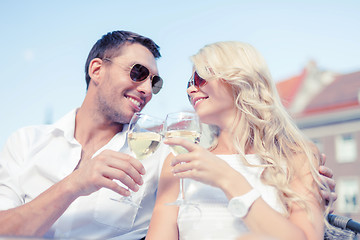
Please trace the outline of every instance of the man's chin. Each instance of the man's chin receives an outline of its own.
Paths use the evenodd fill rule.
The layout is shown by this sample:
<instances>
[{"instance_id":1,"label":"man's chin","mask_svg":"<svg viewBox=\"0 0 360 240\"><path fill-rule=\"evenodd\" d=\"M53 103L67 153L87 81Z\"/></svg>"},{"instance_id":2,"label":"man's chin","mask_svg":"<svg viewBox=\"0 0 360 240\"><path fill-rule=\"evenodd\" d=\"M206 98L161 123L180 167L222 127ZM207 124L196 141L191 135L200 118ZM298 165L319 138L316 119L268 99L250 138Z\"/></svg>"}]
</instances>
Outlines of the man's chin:
<instances>
[{"instance_id":1,"label":"man's chin","mask_svg":"<svg viewBox=\"0 0 360 240\"><path fill-rule=\"evenodd\" d=\"M139 112L141 111L135 111L130 113L125 117L126 118L122 120L124 120L123 124L129 124L132 118L135 113Z\"/></svg>"}]
</instances>

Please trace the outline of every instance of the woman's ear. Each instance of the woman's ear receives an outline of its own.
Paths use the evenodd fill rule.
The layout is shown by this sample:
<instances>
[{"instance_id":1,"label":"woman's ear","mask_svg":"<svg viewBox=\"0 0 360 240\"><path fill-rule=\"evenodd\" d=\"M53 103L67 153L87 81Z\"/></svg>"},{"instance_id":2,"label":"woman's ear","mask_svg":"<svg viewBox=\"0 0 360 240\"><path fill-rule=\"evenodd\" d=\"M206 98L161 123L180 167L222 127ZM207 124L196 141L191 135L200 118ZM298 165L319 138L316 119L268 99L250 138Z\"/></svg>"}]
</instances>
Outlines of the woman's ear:
<instances>
[{"instance_id":1,"label":"woman's ear","mask_svg":"<svg viewBox=\"0 0 360 240\"><path fill-rule=\"evenodd\" d=\"M91 79L95 85L98 85L101 79L100 76L100 71L103 63L102 59L98 58L95 58L90 62L88 72Z\"/></svg>"}]
</instances>

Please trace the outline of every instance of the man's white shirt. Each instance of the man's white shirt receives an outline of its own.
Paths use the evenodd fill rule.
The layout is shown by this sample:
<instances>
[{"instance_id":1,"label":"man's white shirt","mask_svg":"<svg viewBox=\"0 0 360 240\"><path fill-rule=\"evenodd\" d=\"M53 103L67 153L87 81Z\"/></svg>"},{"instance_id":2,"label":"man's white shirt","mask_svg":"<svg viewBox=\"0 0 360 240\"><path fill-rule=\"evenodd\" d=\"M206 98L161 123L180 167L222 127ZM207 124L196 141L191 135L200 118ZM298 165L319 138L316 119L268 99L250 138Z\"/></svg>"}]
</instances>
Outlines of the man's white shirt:
<instances>
[{"instance_id":1,"label":"man's white shirt","mask_svg":"<svg viewBox=\"0 0 360 240\"><path fill-rule=\"evenodd\" d=\"M31 201L47 189L73 172L80 160L82 147L74 137L75 121L76 110L74 110L52 125L43 125L27 127L20 129L10 136L3 150L0 154L0 211L16 207ZM149 158L141 161L147 171L143 177L144 183L137 192L132 194L132 200L141 205L139 209L126 203L111 200L111 198L121 199L120 195L104 187L88 196L80 197L74 201L64 213L44 236L54 238L129 239L139 239L145 236L154 207L159 176L162 164L169 151L165 145L161 144L160 148ZM130 154L126 139L127 126L124 126L123 131L117 134L104 146L95 153L93 157L106 149L117 151Z\"/></svg>"}]
</instances>

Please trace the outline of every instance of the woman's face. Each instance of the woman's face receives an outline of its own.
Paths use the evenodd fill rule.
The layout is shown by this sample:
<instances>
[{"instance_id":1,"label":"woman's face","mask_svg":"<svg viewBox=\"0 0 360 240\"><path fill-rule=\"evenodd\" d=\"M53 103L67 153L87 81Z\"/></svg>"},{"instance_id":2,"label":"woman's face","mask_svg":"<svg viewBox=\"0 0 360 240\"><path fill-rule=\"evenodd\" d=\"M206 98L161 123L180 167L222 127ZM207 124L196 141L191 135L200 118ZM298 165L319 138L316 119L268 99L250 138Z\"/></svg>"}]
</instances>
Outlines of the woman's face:
<instances>
[{"instance_id":1,"label":"woman's face","mask_svg":"<svg viewBox=\"0 0 360 240\"><path fill-rule=\"evenodd\" d=\"M232 124L236 113L234 100L232 91L231 86L222 80L217 79L213 79L205 82L207 83L200 87L194 86L194 81L190 84L187 90L189 97L191 103L199 117L202 122L209 124L214 124L218 126L223 129L229 127L229 124ZM195 85L198 85L199 81L195 81ZM194 72L193 76L198 73Z\"/></svg>"}]
</instances>

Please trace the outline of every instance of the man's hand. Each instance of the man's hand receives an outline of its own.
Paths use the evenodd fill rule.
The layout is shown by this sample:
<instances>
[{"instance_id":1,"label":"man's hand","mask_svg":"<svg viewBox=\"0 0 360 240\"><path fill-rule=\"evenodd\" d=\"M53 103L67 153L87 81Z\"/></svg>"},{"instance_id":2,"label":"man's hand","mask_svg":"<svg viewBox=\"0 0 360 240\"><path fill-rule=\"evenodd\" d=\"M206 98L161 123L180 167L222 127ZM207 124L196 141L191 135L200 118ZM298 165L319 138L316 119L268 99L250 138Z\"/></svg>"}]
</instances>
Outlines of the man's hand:
<instances>
[{"instance_id":1,"label":"man's hand","mask_svg":"<svg viewBox=\"0 0 360 240\"><path fill-rule=\"evenodd\" d=\"M333 178L333 173L331 169L325 166L324 167L326 160L326 156L325 154L321 154L321 164L319 168L319 172L322 176L321 181L325 182L329 187L331 191L330 193L326 191L322 190L321 189L321 194L326 203L327 204L335 202L336 198L337 200L337 195L335 192L336 183L334 179ZM332 203L330 210L330 214L331 213L334 211L334 207Z\"/></svg>"},{"instance_id":2,"label":"man's hand","mask_svg":"<svg viewBox=\"0 0 360 240\"><path fill-rule=\"evenodd\" d=\"M72 184L76 195L81 196L86 196L98 190L103 187L110 189L124 196L130 196L130 191L116 183L113 179L117 179L132 190L136 192L143 183L142 177L145 173L145 169L140 161L127 154L122 153L109 150L105 150L97 156L88 160L82 164L71 174L69 176L67 180Z\"/></svg>"}]
</instances>

